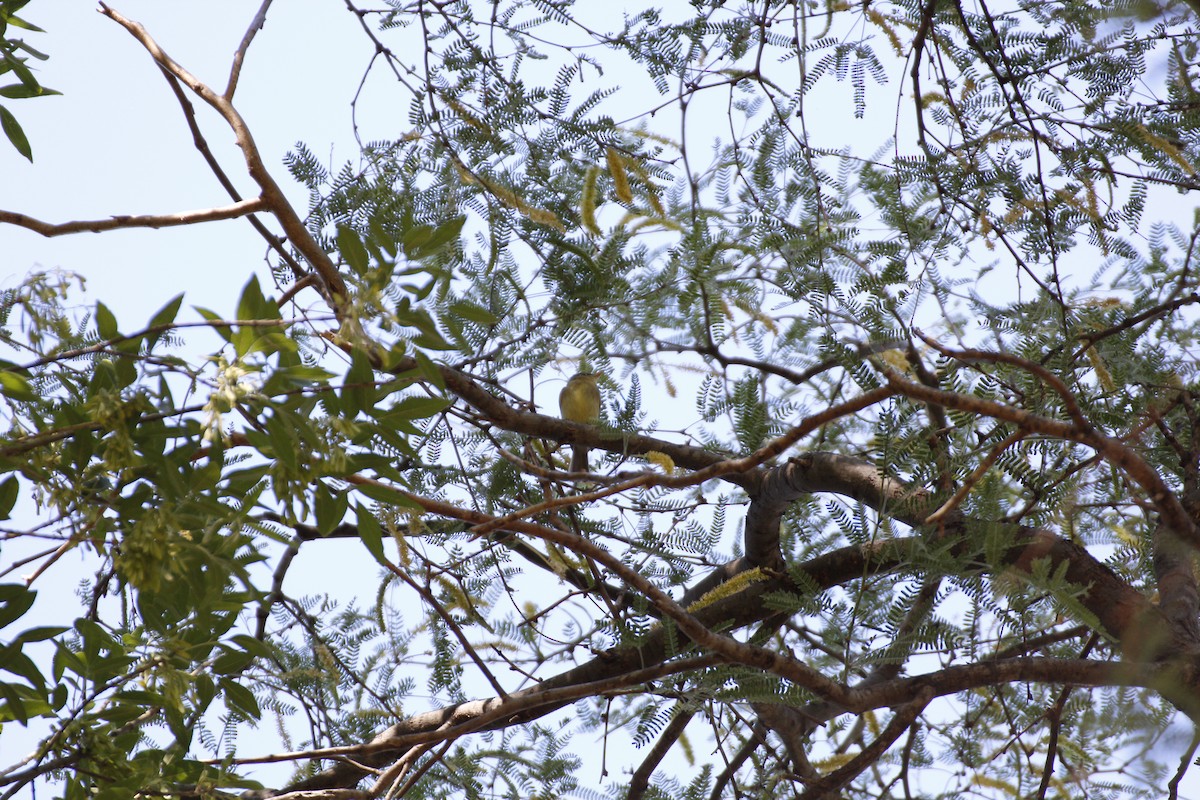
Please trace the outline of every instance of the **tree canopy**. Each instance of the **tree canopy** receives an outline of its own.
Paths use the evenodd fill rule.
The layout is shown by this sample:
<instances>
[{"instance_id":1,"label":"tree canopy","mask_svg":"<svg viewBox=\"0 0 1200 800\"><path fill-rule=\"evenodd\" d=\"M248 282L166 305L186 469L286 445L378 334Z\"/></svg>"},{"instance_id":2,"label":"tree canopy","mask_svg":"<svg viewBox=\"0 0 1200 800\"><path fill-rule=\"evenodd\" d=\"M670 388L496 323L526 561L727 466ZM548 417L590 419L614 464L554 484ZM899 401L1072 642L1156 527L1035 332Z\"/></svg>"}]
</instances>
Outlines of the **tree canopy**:
<instances>
[{"instance_id":1,"label":"tree canopy","mask_svg":"<svg viewBox=\"0 0 1200 800\"><path fill-rule=\"evenodd\" d=\"M99 8L159 72L193 134L179 153L206 161L223 196L203 210L50 222L4 208L0 223L53 235L181 225L252 224L267 244L221 309L167 297L150 320L124 318L115 300L80 307L69 275L38 271L0 294L2 369L0 735L37 731L34 751L2 748L0 799L38 788L71 798L188 797L1050 798L1175 796L1196 748L1164 760L1163 739L1200 717L1200 377L1196 353L1200 224L1185 204L1200 187L1200 37L1192 4L1174 1L672 2L653 8L551 0L344 3L361 28L361 51L313 56L363 59L365 93L316 98L302 113L391 114L394 130L336 168L299 143L283 165L264 161L236 93L272 14L267 0L247 21L224 87L203 83L150 31L112 5ZM0 2L3 132L23 156L35 152L11 109L47 92L29 67L55 40L29 24L47 4ZM65 554L84 553L92 569L52 626L27 622L37 592L60 592ZM557 392L578 371L598 372L603 408L593 423L560 419ZM295 559L318 548L329 585L288 581ZM232 134L243 161L221 160L207 142ZM591 449L587 473L569 472L571 444ZM305 187L308 208L288 202L289 181Z\"/></svg>"}]
</instances>

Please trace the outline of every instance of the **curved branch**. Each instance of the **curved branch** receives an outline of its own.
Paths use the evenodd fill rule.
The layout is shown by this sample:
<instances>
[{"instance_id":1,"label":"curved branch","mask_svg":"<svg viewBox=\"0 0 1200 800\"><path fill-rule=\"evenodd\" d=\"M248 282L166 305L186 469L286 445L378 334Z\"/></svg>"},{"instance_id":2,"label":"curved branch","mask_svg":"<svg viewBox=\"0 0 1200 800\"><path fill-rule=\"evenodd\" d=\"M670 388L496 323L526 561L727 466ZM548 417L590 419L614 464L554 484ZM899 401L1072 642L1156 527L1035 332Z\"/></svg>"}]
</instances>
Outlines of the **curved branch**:
<instances>
[{"instance_id":1,"label":"curved branch","mask_svg":"<svg viewBox=\"0 0 1200 800\"><path fill-rule=\"evenodd\" d=\"M219 113L233 131L238 145L242 151L249 175L260 188L263 199L292 242L322 279L324 292L327 300L336 312L340 313L348 295L346 285L331 258L309 232L303 221L295 211L263 162L258 148L245 121L233 105L224 97L218 94L170 57L139 23L132 21L102 2L100 12L119 24L141 43L160 67L179 80Z\"/></svg>"}]
</instances>

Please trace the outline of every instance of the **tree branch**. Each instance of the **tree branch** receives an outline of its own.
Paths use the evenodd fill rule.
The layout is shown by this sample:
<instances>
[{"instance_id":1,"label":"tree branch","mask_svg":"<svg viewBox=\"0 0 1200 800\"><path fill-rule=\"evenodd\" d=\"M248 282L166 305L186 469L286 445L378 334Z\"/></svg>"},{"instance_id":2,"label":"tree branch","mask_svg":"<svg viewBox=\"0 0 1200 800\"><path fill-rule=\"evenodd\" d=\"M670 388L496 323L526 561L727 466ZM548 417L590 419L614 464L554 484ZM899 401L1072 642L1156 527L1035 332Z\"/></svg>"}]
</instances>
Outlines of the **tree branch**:
<instances>
[{"instance_id":1,"label":"tree branch","mask_svg":"<svg viewBox=\"0 0 1200 800\"><path fill-rule=\"evenodd\" d=\"M232 103L218 94L170 57L149 34L141 24L129 19L102 2L100 6L101 13L118 23L140 42L160 67L181 81L222 116L233 131L246 163L249 175L260 188L263 199L297 249L301 252L322 279L325 297L335 312L341 314L348 295L346 285L331 258L309 232L264 164L257 146L246 123Z\"/></svg>"},{"instance_id":2,"label":"tree branch","mask_svg":"<svg viewBox=\"0 0 1200 800\"><path fill-rule=\"evenodd\" d=\"M240 76L241 70L245 57L252 42L258 31L264 27L268 10L274 0L264 0L258 11L248 27L233 57L230 74L225 91L222 96L228 102L232 103Z\"/></svg>"},{"instance_id":3,"label":"tree branch","mask_svg":"<svg viewBox=\"0 0 1200 800\"><path fill-rule=\"evenodd\" d=\"M101 220L85 220L60 223L48 223L20 213L0 210L0 223L6 223L31 230L45 237L52 237L83 232L100 232L130 228L159 228L180 226L212 221L237 218L268 209L267 201L260 197L237 202L229 206L156 215L117 215Z\"/></svg>"}]
</instances>

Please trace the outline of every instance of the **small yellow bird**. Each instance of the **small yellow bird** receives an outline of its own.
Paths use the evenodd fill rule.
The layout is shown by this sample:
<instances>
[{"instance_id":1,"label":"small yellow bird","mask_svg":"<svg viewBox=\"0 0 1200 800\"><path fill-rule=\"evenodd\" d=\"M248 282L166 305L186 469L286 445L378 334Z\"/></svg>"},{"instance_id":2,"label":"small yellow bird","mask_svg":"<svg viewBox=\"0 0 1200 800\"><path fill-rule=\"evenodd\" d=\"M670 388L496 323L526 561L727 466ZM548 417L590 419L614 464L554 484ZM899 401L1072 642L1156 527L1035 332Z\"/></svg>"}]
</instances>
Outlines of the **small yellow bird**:
<instances>
[{"instance_id":1,"label":"small yellow bird","mask_svg":"<svg viewBox=\"0 0 1200 800\"><path fill-rule=\"evenodd\" d=\"M565 420L579 423L594 424L599 419L601 410L601 397L597 382L600 374L592 372L581 372L571 377L559 396L561 417ZM581 445L573 445L570 472L587 472L589 467L588 460L589 447Z\"/></svg>"}]
</instances>

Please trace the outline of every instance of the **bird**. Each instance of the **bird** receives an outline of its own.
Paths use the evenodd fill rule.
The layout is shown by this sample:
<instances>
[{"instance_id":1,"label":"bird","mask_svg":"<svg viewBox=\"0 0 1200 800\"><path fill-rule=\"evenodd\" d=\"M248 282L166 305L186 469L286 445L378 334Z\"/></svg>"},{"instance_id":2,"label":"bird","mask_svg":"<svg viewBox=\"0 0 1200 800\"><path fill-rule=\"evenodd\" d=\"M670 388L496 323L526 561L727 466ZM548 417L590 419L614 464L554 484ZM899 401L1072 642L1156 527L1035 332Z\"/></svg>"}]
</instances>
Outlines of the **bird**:
<instances>
[{"instance_id":1,"label":"bird","mask_svg":"<svg viewBox=\"0 0 1200 800\"><path fill-rule=\"evenodd\" d=\"M564 420L593 425L600 417L601 405L601 397L597 382L600 374L593 372L580 372L571 377L560 393L559 399L561 416ZM588 446L576 444L572 446L571 472L588 472Z\"/></svg>"}]
</instances>

